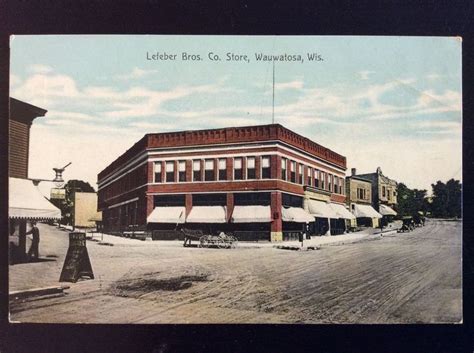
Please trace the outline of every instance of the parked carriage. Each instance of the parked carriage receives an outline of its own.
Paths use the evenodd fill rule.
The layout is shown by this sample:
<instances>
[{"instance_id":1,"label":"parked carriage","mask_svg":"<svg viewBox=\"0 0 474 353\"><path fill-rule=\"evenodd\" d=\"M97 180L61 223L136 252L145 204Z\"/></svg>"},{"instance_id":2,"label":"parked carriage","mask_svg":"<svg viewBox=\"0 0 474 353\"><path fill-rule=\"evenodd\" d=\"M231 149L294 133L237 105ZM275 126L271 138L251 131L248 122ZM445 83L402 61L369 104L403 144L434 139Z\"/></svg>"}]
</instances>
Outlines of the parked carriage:
<instances>
[{"instance_id":1,"label":"parked carriage","mask_svg":"<svg viewBox=\"0 0 474 353\"><path fill-rule=\"evenodd\" d=\"M222 248L234 248L238 245L238 240L235 236L226 234L222 232L218 235L207 235L203 234L202 230L194 230L183 228L182 231L184 235L184 242L183 246L191 246L193 240L198 242L197 246L209 248L213 247Z\"/></svg>"}]
</instances>

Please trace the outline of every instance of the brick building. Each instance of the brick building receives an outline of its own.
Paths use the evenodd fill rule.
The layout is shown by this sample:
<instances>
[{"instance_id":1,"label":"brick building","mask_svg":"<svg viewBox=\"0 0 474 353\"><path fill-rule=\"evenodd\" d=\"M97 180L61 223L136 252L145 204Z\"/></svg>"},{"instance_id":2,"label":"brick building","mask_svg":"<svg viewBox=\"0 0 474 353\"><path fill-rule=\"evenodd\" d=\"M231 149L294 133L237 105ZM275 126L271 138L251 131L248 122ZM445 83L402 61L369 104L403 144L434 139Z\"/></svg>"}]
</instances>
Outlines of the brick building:
<instances>
[{"instance_id":1,"label":"brick building","mask_svg":"<svg viewBox=\"0 0 474 353\"><path fill-rule=\"evenodd\" d=\"M346 185L347 203L349 208L356 218L356 224L352 223L352 227L356 225L361 226L378 227L380 218L383 216L372 207L372 183L370 180L364 179L356 175L356 169L352 167L351 176L346 177Z\"/></svg>"},{"instance_id":2,"label":"brick building","mask_svg":"<svg viewBox=\"0 0 474 353\"><path fill-rule=\"evenodd\" d=\"M276 241L295 238L295 234L303 230L312 234L336 234L345 231L345 218L353 217L345 208L345 181L346 158L324 147L277 124L269 125L149 134L145 136L98 174L98 207L102 212L104 229L110 232L123 232L131 227L152 229L156 232L170 233L180 227L199 228L209 232L231 231L240 239L262 239Z\"/></svg>"}]
</instances>

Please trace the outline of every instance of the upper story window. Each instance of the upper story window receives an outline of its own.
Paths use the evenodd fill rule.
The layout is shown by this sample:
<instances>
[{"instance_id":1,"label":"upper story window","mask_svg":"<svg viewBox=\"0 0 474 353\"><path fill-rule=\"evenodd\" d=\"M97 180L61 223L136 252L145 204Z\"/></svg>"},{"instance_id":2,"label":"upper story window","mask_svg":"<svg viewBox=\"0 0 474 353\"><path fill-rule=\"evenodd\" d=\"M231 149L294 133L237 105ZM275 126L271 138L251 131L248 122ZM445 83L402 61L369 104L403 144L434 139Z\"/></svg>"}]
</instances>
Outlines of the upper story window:
<instances>
[{"instance_id":1,"label":"upper story window","mask_svg":"<svg viewBox=\"0 0 474 353\"><path fill-rule=\"evenodd\" d=\"M327 177L326 173L321 171L320 174L320 178L321 176L320 180L321 186L320 184L321 189L325 189L326 181L326 175Z\"/></svg>"},{"instance_id":2,"label":"upper story window","mask_svg":"<svg viewBox=\"0 0 474 353\"><path fill-rule=\"evenodd\" d=\"M218 164L219 174L219 180L227 180L227 160L224 158L220 159L219 160Z\"/></svg>"},{"instance_id":3,"label":"upper story window","mask_svg":"<svg viewBox=\"0 0 474 353\"><path fill-rule=\"evenodd\" d=\"M242 158L234 158L234 180L241 180L243 179L242 162Z\"/></svg>"},{"instance_id":4,"label":"upper story window","mask_svg":"<svg viewBox=\"0 0 474 353\"><path fill-rule=\"evenodd\" d=\"M270 157L268 156L264 156L261 160L261 178L264 179L270 179L271 177L270 161Z\"/></svg>"},{"instance_id":5,"label":"upper story window","mask_svg":"<svg viewBox=\"0 0 474 353\"><path fill-rule=\"evenodd\" d=\"M184 161L179 161L178 168L179 173L178 176L178 181L181 182L185 182L186 180L186 162Z\"/></svg>"},{"instance_id":6,"label":"upper story window","mask_svg":"<svg viewBox=\"0 0 474 353\"><path fill-rule=\"evenodd\" d=\"M299 184L303 184L303 171L304 167L303 164L299 164L299 168L298 169L299 173L298 182Z\"/></svg>"},{"instance_id":7,"label":"upper story window","mask_svg":"<svg viewBox=\"0 0 474 353\"><path fill-rule=\"evenodd\" d=\"M345 182L344 178L340 178L340 194L344 195L345 193Z\"/></svg>"},{"instance_id":8,"label":"upper story window","mask_svg":"<svg viewBox=\"0 0 474 353\"><path fill-rule=\"evenodd\" d=\"M283 180L287 180L287 160L286 158L282 158L281 161L281 179Z\"/></svg>"},{"instance_id":9,"label":"upper story window","mask_svg":"<svg viewBox=\"0 0 474 353\"><path fill-rule=\"evenodd\" d=\"M247 179L254 179L256 178L255 161L255 157L247 157Z\"/></svg>"},{"instance_id":10,"label":"upper story window","mask_svg":"<svg viewBox=\"0 0 474 353\"><path fill-rule=\"evenodd\" d=\"M311 167L307 167L307 179L306 183L311 186L312 185L312 181L313 177L312 178L313 173L313 169Z\"/></svg>"},{"instance_id":11,"label":"upper story window","mask_svg":"<svg viewBox=\"0 0 474 353\"><path fill-rule=\"evenodd\" d=\"M294 183L296 182L296 163L295 161L291 161L290 166L290 181Z\"/></svg>"},{"instance_id":12,"label":"upper story window","mask_svg":"<svg viewBox=\"0 0 474 353\"><path fill-rule=\"evenodd\" d=\"M175 170L175 162L173 161L169 161L171 162L166 162L166 182L174 182Z\"/></svg>"},{"instance_id":13,"label":"upper story window","mask_svg":"<svg viewBox=\"0 0 474 353\"><path fill-rule=\"evenodd\" d=\"M382 197L386 197L386 190L385 186L382 186Z\"/></svg>"},{"instance_id":14,"label":"upper story window","mask_svg":"<svg viewBox=\"0 0 474 353\"><path fill-rule=\"evenodd\" d=\"M320 172L317 170L315 168L313 172L314 176L314 187L319 188L320 184L319 185L320 177Z\"/></svg>"},{"instance_id":15,"label":"upper story window","mask_svg":"<svg viewBox=\"0 0 474 353\"><path fill-rule=\"evenodd\" d=\"M332 191L332 176L331 174L327 174L328 178L328 190L331 191Z\"/></svg>"},{"instance_id":16,"label":"upper story window","mask_svg":"<svg viewBox=\"0 0 474 353\"><path fill-rule=\"evenodd\" d=\"M157 183L161 183L162 181L162 163L161 161L159 162L155 162L154 165L154 182Z\"/></svg>"},{"instance_id":17,"label":"upper story window","mask_svg":"<svg viewBox=\"0 0 474 353\"><path fill-rule=\"evenodd\" d=\"M202 181L201 176L201 161L199 160L194 160L193 163L193 181Z\"/></svg>"},{"instance_id":18,"label":"upper story window","mask_svg":"<svg viewBox=\"0 0 474 353\"><path fill-rule=\"evenodd\" d=\"M215 180L214 165L214 160L212 159L208 159L210 160L205 160L205 181L211 181Z\"/></svg>"}]
</instances>

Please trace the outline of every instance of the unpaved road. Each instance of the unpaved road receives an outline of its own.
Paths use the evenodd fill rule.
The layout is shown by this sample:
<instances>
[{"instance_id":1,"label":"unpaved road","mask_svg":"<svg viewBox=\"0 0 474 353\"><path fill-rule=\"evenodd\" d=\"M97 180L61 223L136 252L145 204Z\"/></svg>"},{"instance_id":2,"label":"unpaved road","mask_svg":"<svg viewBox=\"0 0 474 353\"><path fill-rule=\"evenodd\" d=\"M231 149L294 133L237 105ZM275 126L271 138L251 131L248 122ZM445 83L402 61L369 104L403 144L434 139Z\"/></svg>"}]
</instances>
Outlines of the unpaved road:
<instances>
[{"instance_id":1,"label":"unpaved road","mask_svg":"<svg viewBox=\"0 0 474 353\"><path fill-rule=\"evenodd\" d=\"M431 220L425 226L410 233L388 235L378 240L335 246L326 246L317 251L289 251L270 248L206 249L159 246L155 243L131 241L130 245L101 246L88 241L88 248L96 279L72 284L66 297L11 304L11 320L25 322L137 323L457 323L462 321L462 306L461 223ZM46 233L42 251L57 252L57 262L42 263L44 270L39 278L30 279L36 285L47 280L58 280L67 244L67 235L52 228L43 228ZM12 266L10 285L14 286L25 280L33 264Z\"/></svg>"}]
</instances>

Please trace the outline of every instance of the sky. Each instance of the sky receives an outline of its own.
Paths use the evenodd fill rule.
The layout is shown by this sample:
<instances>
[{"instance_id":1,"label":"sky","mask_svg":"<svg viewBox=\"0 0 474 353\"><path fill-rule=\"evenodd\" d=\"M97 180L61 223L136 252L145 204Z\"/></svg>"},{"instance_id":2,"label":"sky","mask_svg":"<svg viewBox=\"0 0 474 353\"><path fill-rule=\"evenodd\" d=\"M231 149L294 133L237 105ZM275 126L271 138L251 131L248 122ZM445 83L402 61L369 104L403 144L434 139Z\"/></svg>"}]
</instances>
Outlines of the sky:
<instances>
[{"instance_id":1,"label":"sky","mask_svg":"<svg viewBox=\"0 0 474 353\"><path fill-rule=\"evenodd\" d=\"M347 176L354 167L359 174L373 172L380 166L384 174L412 188L431 190L431 184L439 180L462 179L462 128L461 39L454 37L223 36L64 36L18 36L11 36L10 96L49 110L45 117L36 118L31 128L29 177L53 179L52 167L61 167L72 162L63 175L65 179L83 179L96 188L97 174L147 133L223 127L268 124L272 122L272 107L274 103L274 121L347 157ZM273 62L256 59L261 55L287 55L286 60L274 62L275 77L273 101ZM176 55L174 60L152 60L157 54ZM245 56L239 60L227 60L227 53ZM309 59L308 55L319 56L319 61Z\"/></svg>"}]
</instances>

